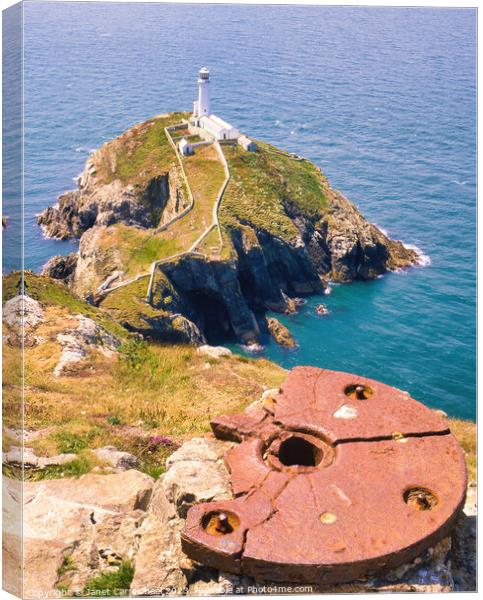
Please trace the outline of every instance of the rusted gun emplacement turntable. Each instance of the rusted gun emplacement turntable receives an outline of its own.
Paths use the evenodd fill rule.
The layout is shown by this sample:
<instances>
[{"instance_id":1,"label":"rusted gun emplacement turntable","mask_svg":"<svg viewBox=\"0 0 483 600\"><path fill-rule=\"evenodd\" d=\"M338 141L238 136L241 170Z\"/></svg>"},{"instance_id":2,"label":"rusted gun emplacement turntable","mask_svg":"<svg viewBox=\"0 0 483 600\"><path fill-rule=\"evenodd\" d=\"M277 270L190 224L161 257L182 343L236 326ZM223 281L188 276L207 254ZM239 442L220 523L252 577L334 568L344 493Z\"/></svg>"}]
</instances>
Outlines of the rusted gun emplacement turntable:
<instances>
[{"instance_id":1,"label":"rusted gun emplacement turntable","mask_svg":"<svg viewBox=\"0 0 483 600\"><path fill-rule=\"evenodd\" d=\"M196 505L189 510L182 536L183 551L192 559L227 572L242 573L260 580L313 583L331 583L346 582L392 569L414 558L448 534L464 503L466 490L466 470L463 452L441 417L403 392L379 382L350 374L308 367L299 367L292 370L279 392L259 406L240 414L223 416L212 421L212 428L217 438L239 442L225 456L235 499Z\"/></svg>"}]
</instances>

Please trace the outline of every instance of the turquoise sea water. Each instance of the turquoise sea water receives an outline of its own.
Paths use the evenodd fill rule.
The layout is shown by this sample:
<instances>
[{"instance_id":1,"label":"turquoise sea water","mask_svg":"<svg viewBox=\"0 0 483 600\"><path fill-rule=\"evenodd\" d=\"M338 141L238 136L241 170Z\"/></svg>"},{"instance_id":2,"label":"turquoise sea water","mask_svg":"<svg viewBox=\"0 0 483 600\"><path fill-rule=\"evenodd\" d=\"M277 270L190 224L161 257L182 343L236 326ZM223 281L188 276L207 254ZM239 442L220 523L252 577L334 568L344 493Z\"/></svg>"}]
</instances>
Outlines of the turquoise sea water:
<instances>
[{"instance_id":1,"label":"turquoise sea water","mask_svg":"<svg viewBox=\"0 0 483 600\"><path fill-rule=\"evenodd\" d=\"M419 247L432 263L371 282L333 286L332 295L311 299L297 316L280 318L291 328L300 348L289 352L267 342L266 355L283 365L308 364L365 374L406 390L416 398L458 417L475 418L476 82L475 10L260 6L228 6L25 3L25 266L37 270L52 255L71 251L75 243L44 240L35 223L35 214L55 201L58 194L72 187L90 151L148 116L190 107L196 93L197 69L204 63L212 70L212 109L247 133L308 157L321 167L337 187L392 236ZM317 317L312 308L321 300L331 309L328 317ZM19 199L7 196L5 213ZM8 269L9 234L7 229L6 244Z\"/></svg>"}]
</instances>

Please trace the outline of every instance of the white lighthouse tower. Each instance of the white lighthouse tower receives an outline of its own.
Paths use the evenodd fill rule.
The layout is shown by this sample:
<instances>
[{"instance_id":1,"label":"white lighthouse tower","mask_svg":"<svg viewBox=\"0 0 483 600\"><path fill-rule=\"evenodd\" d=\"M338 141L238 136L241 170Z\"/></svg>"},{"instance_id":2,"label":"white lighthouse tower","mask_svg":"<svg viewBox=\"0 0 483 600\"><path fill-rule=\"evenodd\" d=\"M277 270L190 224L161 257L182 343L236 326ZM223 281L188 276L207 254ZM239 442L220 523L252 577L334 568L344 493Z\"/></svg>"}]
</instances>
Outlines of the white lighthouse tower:
<instances>
[{"instance_id":1,"label":"white lighthouse tower","mask_svg":"<svg viewBox=\"0 0 483 600\"><path fill-rule=\"evenodd\" d=\"M199 118L205 116L209 116L211 111L210 110L209 85L210 82L209 77L209 71L206 67L202 67L199 72L198 86L199 88L198 96L198 100L194 102L194 108L193 112L195 117Z\"/></svg>"},{"instance_id":2,"label":"white lighthouse tower","mask_svg":"<svg viewBox=\"0 0 483 600\"><path fill-rule=\"evenodd\" d=\"M197 128L196 133L201 136L204 140L237 140L240 136L239 131L234 127L222 119L211 113L209 90L210 79L209 78L209 71L206 67L202 67L199 72L198 85L198 99L193 102L193 117L190 121L191 126ZM250 148L246 147L247 150L252 150L255 144L246 138L247 143L251 144Z\"/></svg>"}]
</instances>

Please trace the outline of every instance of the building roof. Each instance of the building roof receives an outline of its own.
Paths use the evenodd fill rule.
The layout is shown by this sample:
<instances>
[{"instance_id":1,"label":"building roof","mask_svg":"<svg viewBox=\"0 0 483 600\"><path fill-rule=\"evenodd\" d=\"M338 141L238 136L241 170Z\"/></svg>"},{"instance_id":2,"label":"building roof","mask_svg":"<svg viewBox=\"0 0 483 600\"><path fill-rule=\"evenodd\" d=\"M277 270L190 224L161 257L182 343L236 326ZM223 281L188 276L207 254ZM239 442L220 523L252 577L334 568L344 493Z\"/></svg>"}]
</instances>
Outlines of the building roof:
<instances>
[{"instance_id":1,"label":"building roof","mask_svg":"<svg viewBox=\"0 0 483 600\"><path fill-rule=\"evenodd\" d=\"M215 115L210 115L209 118L210 120L221 128L228 129L236 129L235 127Z\"/></svg>"}]
</instances>

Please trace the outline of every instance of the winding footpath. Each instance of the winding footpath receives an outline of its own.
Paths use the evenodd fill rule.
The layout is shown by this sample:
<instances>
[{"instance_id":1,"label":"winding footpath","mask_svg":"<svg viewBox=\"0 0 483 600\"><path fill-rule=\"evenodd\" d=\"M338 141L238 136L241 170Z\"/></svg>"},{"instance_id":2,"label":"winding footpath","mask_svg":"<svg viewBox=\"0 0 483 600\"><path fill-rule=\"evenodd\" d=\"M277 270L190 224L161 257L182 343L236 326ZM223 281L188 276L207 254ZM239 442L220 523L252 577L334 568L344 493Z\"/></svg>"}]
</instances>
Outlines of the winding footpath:
<instances>
[{"instance_id":1,"label":"winding footpath","mask_svg":"<svg viewBox=\"0 0 483 600\"><path fill-rule=\"evenodd\" d=\"M206 254L195 250L201 244L214 228L217 228L219 240L219 252L221 253L223 246L223 241L219 221L219 208L225 191L230 180L230 174L229 167L220 144L217 140L213 144L224 169L225 175L225 179L218 193L212 209L212 222L191 245L187 250L173 254L163 259L152 261L149 272L143 273L112 286L109 285L113 280L112 274L96 290L96 294L104 296L120 288L124 287L144 278L149 277L149 281L146 296L146 302L151 303L156 270L161 265L167 263L175 259L190 255L195 256L206 257ZM184 167L183 162L176 145L172 138L170 132L177 126L172 126L165 128L166 136L175 153L180 166L182 175L187 187L190 201L189 206L171 220L155 230L155 234L165 231L172 225L187 215L193 208L195 204L194 196L187 176Z\"/></svg>"}]
</instances>

